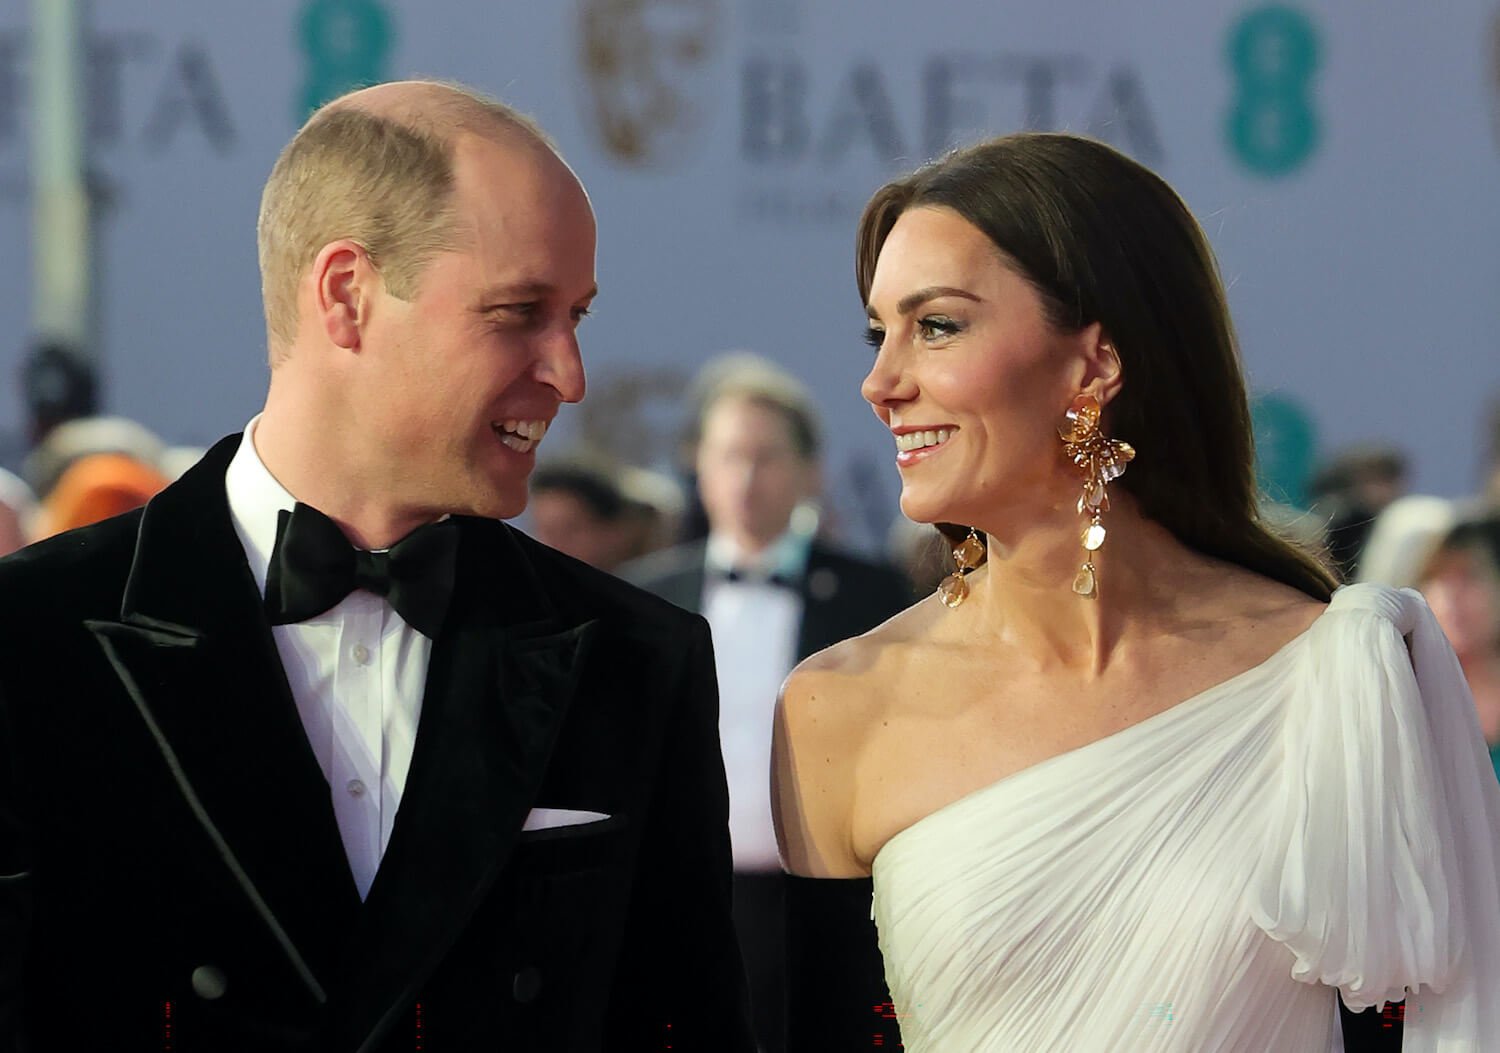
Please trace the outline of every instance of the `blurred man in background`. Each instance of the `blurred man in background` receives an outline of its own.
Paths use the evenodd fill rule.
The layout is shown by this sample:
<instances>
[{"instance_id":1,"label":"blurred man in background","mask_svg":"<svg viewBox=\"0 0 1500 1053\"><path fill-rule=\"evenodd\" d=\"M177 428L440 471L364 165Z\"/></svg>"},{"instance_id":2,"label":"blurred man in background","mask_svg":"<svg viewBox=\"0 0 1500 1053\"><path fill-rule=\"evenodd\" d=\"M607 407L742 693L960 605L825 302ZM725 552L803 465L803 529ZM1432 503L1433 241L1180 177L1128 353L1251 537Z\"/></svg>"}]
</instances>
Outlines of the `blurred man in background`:
<instances>
[{"instance_id":1,"label":"blurred man in background","mask_svg":"<svg viewBox=\"0 0 1500 1053\"><path fill-rule=\"evenodd\" d=\"M1361 559L1377 518L1390 505L1406 493L1408 470L1406 457L1400 450L1388 445L1367 444L1345 448L1324 462L1309 482L1309 498L1318 517L1327 524L1324 529L1329 555L1345 580L1354 580L1359 576Z\"/></svg>"},{"instance_id":2,"label":"blurred man in background","mask_svg":"<svg viewBox=\"0 0 1500 1053\"><path fill-rule=\"evenodd\" d=\"M661 548L682 502L669 480L643 470L576 459L542 464L532 475L529 514L532 535L545 544L601 570L613 572L623 564Z\"/></svg>"},{"instance_id":3,"label":"blurred man in background","mask_svg":"<svg viewBox=\"0 0 1500 1053\"><path fill-rule=\"evenodd\" d=\"M705 367L715 375L693 425L697 485L709 527L707 539L674 547L624 569L622 574L680 606L703 613L712 627L721 699L720 732L730 790L730 825L735 868L735 916L746 961L762 1050L784 1049L787 999L791 998L793 1033L806 1037L815 1027L803 1013L872 1020L872 1007L885 999L882 969L869 912L870 882L801 882L782 875L772 821L769 788L772 716L780 683L799 659L871 628L913 601L908 584L895 569L839 552L816 537L820 435L812 400L800 383L766 361L737 356L732 368ZM797 899L809 885L808 894L820 896L816 934L808 929ZM786 936L789 892L796 917ZM795 946L804 937L816 948Z\"/></svg>"}]
</instances>

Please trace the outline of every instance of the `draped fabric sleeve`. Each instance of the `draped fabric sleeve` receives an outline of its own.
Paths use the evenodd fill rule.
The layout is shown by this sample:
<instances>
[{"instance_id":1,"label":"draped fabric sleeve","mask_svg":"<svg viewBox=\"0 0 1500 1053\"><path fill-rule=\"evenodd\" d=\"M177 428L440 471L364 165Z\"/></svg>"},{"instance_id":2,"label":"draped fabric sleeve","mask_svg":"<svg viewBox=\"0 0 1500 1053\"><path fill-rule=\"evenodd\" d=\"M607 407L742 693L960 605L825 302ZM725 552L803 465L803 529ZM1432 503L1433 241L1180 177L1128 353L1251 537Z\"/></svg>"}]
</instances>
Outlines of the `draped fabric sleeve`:
<instances>
[{"instance_id":1,"label":"draped fabric sleeve","mask_svg":"<svg viewBox=\"0 0 1500 1053\"><path fill-rule=\"evenodd\" d=\"M1405 1052L1500 1049L1500 793L1461 668L1425 603L1415 591L1361 585L1343 588L1309 632L1305 672L1284 726L1284 764L1260 868L1251 884L1251 910L1256 924L1291 951L1294 979L1337 987L1351 1010L1406 998Z\"/></svg>"}]
</instances>

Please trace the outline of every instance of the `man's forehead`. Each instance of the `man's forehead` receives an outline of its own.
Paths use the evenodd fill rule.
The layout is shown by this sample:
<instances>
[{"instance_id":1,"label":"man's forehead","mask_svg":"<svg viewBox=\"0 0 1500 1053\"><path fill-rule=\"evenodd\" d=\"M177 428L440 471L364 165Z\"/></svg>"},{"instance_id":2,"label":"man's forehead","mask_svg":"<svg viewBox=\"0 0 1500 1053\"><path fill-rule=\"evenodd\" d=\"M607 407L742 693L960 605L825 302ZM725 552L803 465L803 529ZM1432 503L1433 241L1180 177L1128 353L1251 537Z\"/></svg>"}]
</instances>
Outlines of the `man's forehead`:
<instances>
[{"instance_id":1,"label":"man's forehead","mask_svg":"<svg viewBox=\"0 0 1500 1053\"><path fill-rule=\"evenodd\" d=\"M790 444L794 428L791 415L786 409L768 400L749 393L728 393L714 400L704 415L703 435L729 440L751 435L784 439Z\"/></svg>"}]
</instances>

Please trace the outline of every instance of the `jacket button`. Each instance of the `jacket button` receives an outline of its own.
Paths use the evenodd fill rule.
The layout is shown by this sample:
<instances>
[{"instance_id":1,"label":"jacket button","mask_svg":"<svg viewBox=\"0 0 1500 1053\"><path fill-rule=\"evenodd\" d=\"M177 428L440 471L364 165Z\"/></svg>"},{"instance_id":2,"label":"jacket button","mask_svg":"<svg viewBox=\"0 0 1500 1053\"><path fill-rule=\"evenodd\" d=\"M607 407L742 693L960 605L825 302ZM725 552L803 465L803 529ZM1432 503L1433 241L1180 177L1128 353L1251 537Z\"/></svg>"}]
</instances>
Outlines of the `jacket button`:
<instances>
[{"instance_id":1,"label":"jacket button","mask_svg":"<svg viewBox=\"0 0 1500 1053\"><path fill-rule=\"evenodd\" d=\"M540 993L542 986L542 978L538 969L528 966L517 972L513 984L513 995L516 1001L523 1004L534 1001Z\"/></svg>"},{"instance_id":2,"label":"jacket button","mask_svg":"<svg viewBox=\"0 0 1500 1053\"><path fill-rule=\"evenodd\" d=\"M212 1001L221 998L227 990L227 979L223 971L211 965L203 965L196 968L191 975L191 985L194 993L204 1000Z\"/></svg>"}]
</instances>

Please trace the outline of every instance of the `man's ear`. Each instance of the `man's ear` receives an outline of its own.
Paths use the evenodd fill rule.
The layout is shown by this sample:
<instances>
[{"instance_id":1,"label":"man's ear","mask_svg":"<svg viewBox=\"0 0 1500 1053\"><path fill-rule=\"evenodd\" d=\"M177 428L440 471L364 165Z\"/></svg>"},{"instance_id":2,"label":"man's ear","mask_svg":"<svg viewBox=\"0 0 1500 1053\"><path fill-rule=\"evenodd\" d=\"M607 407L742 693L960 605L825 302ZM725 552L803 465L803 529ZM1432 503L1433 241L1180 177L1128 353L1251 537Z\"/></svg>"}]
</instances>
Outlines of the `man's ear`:
<instances>
[{"instance_id":1,"label":"man's ear","mask_svg":"<svg viewBox=\"0 0 1500 1053\"><path fill-rule=\"evenodd\" d=\"M325 245L316 256L311 273L314 298L314 311L326 336L335 346L348 350L359 350L361 342L361 330L368 317L374 283L380 280L363 245L348 239L341 239Z\"/></svg>"}]
</instances>

